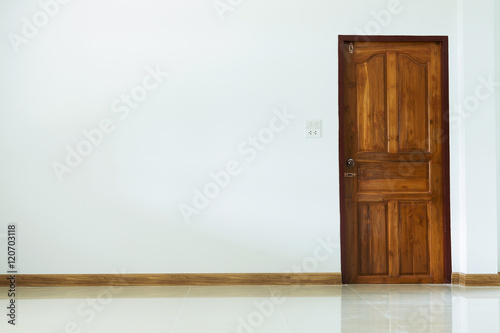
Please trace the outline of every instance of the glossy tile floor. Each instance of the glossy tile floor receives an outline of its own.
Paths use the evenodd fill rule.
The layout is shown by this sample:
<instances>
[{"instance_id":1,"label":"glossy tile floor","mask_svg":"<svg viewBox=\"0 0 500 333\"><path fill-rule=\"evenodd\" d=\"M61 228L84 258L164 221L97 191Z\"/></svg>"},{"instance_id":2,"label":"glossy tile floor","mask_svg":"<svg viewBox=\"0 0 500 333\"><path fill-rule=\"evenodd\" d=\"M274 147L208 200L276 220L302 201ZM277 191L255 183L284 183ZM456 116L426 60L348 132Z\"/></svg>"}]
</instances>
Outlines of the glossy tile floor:
<instances>
[{"instance_id":1,"label":"glossy tile floor","mask_svg":"<svg viewBox=\"0 0 500 333\"><path fill-rule=\"evenodd\" d=\"M492 287L463 287L444 285L350 285L346 286L234 286L206 287L133 287L37 288L18 288L16 327L7 324L7 288L0 288L0 332L66 333L135 332L196 333L289 333L358 332L499 332L500 288Z\"/></svg>"}]
</instances>

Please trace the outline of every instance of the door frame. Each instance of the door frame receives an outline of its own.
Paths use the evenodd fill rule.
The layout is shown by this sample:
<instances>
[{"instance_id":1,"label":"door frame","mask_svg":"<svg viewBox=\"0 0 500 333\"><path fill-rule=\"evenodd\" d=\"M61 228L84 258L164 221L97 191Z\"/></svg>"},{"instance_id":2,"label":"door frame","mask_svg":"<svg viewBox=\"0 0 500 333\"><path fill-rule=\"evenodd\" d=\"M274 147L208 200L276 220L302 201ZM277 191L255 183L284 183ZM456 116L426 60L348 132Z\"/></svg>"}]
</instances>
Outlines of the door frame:
<instances>
[{"instance_id":1,"label":"door frame","mask_svg":"<svg viewBox=\"0 0 500 333\"><path fill-rule=\"evenodd\" d=\"M445 283L451 283L451 236L450 227L451 223L450 210L450 168L449 145L449 55L448 36L405 36L361 35L339 35L338 40L338 99L339 103L338 112L339 134L339 164L340 218L341 260L342 283L346 283L342 268L347 267L346 246L347 239L345 234L346 230L345 207L345 177L343 177L345 167L344 158L344 114L342 111L344 103L344 62L345 42L433 42L441 44L441 85L442 101L441 105L442 113L442 136L443 140L442 155L442 164L443 204L443 246Z\"/></svg>"}]
</instances>

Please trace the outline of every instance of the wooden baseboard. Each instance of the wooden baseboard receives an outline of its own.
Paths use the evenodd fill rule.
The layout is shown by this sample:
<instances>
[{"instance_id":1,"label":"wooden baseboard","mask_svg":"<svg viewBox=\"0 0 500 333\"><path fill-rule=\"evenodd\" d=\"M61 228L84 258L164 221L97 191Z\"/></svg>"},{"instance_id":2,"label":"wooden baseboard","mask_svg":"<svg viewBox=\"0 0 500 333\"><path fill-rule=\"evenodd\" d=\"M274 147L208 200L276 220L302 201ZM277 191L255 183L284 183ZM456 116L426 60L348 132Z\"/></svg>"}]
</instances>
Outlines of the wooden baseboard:
<instances>
[{"instance_id":1,"label":"wooden baseboard","mask_svg":"<svg viewBox=\"0 0 500 333\"><path fill-rule=\"evenodd\" d=\"M341 273L223 273L218 274L52 274L48 275L30 274L16 275L16 287L54 287L77 286L189 286L244 285L342 285ZM452 284L466 286L500 286L500 274L474 274L452 273ZM0 288L9 286L9 275L0 275Z\"/></svg>"},{"instance_id":2,"label":"wooden baseboard","mask_svg":"<svg viewBox=\"0 0 500 333\"><path fill-rule=\"evenodd\" d=\"M229 274L60 274L48 275L28 274L16 275L16 287L54 287L77 286L188 286L243 285L338 285L342 284L341 273L241 273ZM0 287L5 287L9 285L9 275L0 275Z\"/></svg>"},{"instance_id":3,"label":"wooden baseboard","mask_svg":"<svg viewBox=\"0 0 500 333\"><path fill-rule=\"evenodd\" d=\"M467 286L500 286L500 274L474 274L456 273L452 273L452 284L456 285Z\"/></svg>"}]
</instances>

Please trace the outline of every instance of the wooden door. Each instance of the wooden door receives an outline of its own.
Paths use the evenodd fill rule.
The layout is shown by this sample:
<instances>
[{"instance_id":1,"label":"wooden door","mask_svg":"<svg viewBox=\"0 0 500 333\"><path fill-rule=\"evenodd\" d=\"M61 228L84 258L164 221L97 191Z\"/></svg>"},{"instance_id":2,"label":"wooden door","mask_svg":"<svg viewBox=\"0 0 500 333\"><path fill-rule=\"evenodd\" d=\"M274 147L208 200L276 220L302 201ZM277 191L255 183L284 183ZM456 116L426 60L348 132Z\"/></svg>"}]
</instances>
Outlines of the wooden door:
<instances>
[{"instance_id":1,"label":"wooden door","mask_svg":"<svg viewBox=\"0 0 500 333\"><path fill-rule=\"evenodd\" d=\"M340 153L342 229L342 274L344 283L446 283L451 279L448 236L449 224L445 198L449 187L446 179L447 165L442 164L447 157L447 138L445 134L443 92L442 42L395 42L389 41L351 42L345 39L339 46L341 84L340 109Z\"/></svg>"}]
</instances>

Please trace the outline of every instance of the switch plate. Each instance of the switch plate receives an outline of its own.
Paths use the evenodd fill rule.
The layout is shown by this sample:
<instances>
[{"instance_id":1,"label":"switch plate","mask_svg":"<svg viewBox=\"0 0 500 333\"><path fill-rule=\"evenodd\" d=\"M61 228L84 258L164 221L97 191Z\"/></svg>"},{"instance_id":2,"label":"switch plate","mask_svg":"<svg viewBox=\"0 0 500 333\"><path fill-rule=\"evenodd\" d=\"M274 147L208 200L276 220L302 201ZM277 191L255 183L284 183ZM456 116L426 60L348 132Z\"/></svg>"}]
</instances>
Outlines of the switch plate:
<instances>
[{"instance_id":1,"label":"switch plate","mask_svg":"<svg viewBox=\"0 0 500 333\"><path fill-rule=\"evenodd\" d=\"M305 137L308 138L320 138L322 134L322 128L321 130L322 125L322 121L318 119L313 119L309 120L305 120Z\"/></svg>"}]
</instances>

